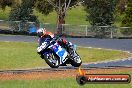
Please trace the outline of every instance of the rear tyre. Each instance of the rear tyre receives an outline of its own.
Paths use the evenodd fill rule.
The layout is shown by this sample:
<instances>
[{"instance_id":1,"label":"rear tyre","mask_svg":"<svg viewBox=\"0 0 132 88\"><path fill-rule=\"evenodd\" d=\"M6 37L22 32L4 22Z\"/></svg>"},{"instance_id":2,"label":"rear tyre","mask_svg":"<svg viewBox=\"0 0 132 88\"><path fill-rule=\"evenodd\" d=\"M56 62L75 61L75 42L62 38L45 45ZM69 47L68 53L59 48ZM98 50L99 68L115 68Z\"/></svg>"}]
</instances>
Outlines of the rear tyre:
<instances>
[{"instance_id":1,"label":"rear tyre","mask_svg":"<svg viewBox=\"0 0 132 88\"><path fill-rule=\"evenodd\" d=\"M60 64L59 65L60 61L59 63L59 58L53 53L48 53L50 54L46 54L44 57L44 59L48 65L52 68L58 68Z\"/></svg>"},{"instance_id":2,"label":"rear tyre","mask_svg":"<svg viewBox=\"0 0 132 88\"><path fill-rule=\"evenodd\" d=\"M71 64L71 65L75 67L79 67L82 63L80 56L76 53L78 52L75 52L75 57L72 59Z\"/></svg>"}]
</instances>

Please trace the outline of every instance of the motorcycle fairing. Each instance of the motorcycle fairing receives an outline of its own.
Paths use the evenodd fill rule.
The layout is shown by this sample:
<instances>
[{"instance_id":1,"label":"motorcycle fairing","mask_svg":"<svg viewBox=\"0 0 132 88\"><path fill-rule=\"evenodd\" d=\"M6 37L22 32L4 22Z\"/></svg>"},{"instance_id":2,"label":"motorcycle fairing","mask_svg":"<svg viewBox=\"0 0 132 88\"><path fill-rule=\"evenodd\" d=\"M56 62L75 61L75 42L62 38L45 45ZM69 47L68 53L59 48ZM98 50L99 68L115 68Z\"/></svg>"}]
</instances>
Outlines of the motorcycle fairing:
<instances>
[{"instance_id":1,"label":"motorcycle fairing","mask_svg":"<svg viewBox=\"0 0 132 88\"><path fill-rule=\"evenodd\" d=\"M57 43L55 43L55 44L50 46L51 49L59 56L60 60L60 64L64 63L67 59L66 56L67 58L68 52Z\"/></svg>"}]
</instances>

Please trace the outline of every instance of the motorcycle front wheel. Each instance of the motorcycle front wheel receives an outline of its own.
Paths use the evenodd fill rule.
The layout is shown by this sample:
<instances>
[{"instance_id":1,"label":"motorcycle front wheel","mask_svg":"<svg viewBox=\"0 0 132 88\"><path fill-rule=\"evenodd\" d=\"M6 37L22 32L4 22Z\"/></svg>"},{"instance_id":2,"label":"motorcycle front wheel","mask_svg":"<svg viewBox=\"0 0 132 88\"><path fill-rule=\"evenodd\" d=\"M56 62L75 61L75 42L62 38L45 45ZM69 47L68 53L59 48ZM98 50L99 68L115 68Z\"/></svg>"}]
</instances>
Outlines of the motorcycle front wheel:
<instances>
[{"instance_id":1,"label":"motorcycle front wheel","mask_svg":"<svg viewBox=\"0 0 132 88\"><path fill-rule=\"evenodd\" d=\"M44 55L44 59L48 65L52 68L58 68L60 64L59 65L60 61L59 63L59 59L54 53L51 53Z\"/></svg>"}]
</instances>

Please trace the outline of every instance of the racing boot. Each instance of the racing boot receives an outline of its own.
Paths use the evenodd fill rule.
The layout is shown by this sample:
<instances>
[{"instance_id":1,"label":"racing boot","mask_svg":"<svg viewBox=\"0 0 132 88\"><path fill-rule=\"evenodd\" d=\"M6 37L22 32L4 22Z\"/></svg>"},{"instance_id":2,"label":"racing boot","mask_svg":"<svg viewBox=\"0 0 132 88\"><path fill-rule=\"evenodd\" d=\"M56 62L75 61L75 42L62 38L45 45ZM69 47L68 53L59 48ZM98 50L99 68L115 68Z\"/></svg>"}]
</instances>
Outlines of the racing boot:
<instances>
[{"instance_id":1,"label":"racing boot","mask_svg":"<svg viewBox=\"0 0 132 88\"><path fill-rule=\"evenodd\" d=\"M70 54L71 58L74 58L75 53L76 49L76 46L71 43L72 42L67 42L66 45L68 49L68 53Z\"/></svg>"}]
</instances>

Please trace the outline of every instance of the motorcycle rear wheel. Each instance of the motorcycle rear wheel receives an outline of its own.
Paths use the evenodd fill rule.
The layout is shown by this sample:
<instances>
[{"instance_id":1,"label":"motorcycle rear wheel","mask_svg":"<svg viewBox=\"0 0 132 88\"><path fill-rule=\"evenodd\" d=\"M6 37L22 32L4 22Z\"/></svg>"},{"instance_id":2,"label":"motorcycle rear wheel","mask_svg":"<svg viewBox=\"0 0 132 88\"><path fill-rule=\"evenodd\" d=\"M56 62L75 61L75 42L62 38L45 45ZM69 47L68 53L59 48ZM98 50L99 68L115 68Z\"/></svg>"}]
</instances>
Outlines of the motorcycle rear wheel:
<instances>
[{"instance_id":1,"label":"motorcycle rear wheel","mask_svg":"<svg viewBox=\"0 0 132 88\"><path fill-rule=\"evenodd\" d=\"M72 66L77 67L81 66L82 62L80 57L77 53L77 52L74 53L76 54L75 57L72 59L71 64Z\"/></svg>"}]
</instances>

